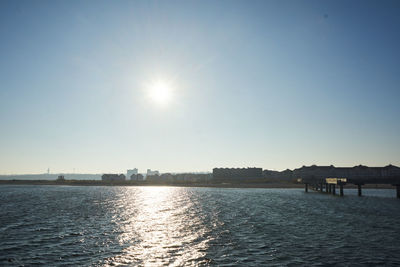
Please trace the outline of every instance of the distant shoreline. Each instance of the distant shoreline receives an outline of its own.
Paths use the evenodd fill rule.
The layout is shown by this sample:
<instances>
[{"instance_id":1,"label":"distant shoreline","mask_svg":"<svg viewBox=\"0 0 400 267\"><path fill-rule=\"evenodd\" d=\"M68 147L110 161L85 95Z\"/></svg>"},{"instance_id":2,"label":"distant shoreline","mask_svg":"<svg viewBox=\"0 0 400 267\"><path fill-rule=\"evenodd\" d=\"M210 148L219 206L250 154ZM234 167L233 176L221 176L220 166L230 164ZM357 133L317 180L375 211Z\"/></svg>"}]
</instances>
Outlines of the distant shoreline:
<instances>
[{"instance_id":1,"label":"distant shoreline","mask_svg":"<svg viewBox=\"0 0 400 267\"><path fill-rule=\"evenodd\" d=\"M274 182L252 183L227 182L221 183L197 183L193 182L181 183L154 183L145 182L129 181L107 182L99 180L67 180L63 181L51 180L0 180L0 185L39 185L72 186L135 186L139 187L148 186L162 186L185 187L200 187L223 188L304 188L304 184L288 182ZM396 188L390 185L373 184L365 185L364 188L369 189L393 189ZM345 186L345 188L358 188L355 186L351 184Z\"/></svg>"},{"instance_id":2,"label":"distant shoreline","mask_svg":"<svg viewBox=\"0 0 400 267\"><path fill-rule=\"evenodd\" d=\"M0 180L0 185L53 185L76 186L136 186L140 187L153 186L163 186L186 187L202 187L225 188L303 188L304 184L298 184L287 182L278 183L274 182L268 183L241 183L235 182L213 183L212 182L208 183L184 182L166 183L146 182L146 181L141 182L135 181L114 181L88 180L67 180L63 181L51 180Z\"/></svg>"}]
</instances>

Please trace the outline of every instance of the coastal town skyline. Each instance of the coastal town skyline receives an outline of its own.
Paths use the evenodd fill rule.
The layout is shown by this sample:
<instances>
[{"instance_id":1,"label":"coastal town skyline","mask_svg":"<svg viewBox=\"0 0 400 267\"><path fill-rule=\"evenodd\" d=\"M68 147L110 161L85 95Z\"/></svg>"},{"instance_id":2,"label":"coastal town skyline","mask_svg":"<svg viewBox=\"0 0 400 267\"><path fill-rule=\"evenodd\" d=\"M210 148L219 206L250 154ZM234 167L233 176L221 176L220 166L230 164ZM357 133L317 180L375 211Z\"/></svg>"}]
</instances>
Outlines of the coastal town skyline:
<instances>
[{"instance_id":1,"label":"coastal town skyline","mask_svg":"<svg viewBox=\"0 0 400 267\"><path fill-rule=\"evenodd\" d=\"M157 176L164 174L211 174L217 169L223 170L225 169L238 170L255 169L259 169L265 172L269 172L284 173L290 170L290 172L304 168L343 168L347 169L358 168L393 168L400 168L397 166L390 163L389 164L378 166L371 166L360 164L352 166L339 166L331 164L327 165L319 165L315 164L298 166L295 168L287 168L280 170L266 168L253 166L239 167L228 166L220 167L214 167L210 170L200 171L166 171L155 169L145 169L141 170L137 168L134 168L122 170L88 173L72 171L73 172L67 172L51 171L49 167L46 172L40 173L16 173L0 174L0 179L9 179L9 177L22 177L26 176L27 177L31 176L35 178L42 177L57 177L57 175L70 175L76 178L82 177L85 179L89 179L98 176L105 174L113 174L117 175L121 174L125 174L128 179L132 174L136 175L140 174L145 176L143 177L156 175Z\"/></svg>"},{"instance_id":2,"label":"coastal town skyline","mask_svg":"<svg viewBox=\"0 0 400 267\"><path fill-rule=\"evenodd\" d=\"M240 167L255 166L275 170L293 169L303 165L368 166L400 165L400 139L399 106L400 60L399 5L398 1L354 1L348 2L326 1L289 2L273 1L117 1L76 2L62 1L1 1L0 10L0 174L42 173L49 168L54 172L105 173L136 167L140 169L156 168L164 172L208 171L215 167Z\"/></svg>"}]
</instances>

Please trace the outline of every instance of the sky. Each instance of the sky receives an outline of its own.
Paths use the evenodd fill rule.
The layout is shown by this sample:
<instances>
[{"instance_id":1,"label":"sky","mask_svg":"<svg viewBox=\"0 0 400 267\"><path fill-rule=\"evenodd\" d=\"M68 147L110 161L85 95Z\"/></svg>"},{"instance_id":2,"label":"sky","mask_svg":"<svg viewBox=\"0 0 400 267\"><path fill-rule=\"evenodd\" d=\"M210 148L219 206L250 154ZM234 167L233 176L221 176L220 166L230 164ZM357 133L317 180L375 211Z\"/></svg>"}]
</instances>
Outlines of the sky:
<instances>
[{"instance_id":1,"label":"sky","mask_svg":"<svg viewBox=\"0 0 400 267\"><path fill-rule=\"evenodd\" d=\"M68 172L86 173L123 172L136 167L141 172L151 169L167 172L211 171L215 167L258 167L275 170L292 169L311 164L343 166L366 165L373 166L400 165L400 30L399 1L178 1L4 1L0 2L0 174L45 173L49 167L51 173ZM151 94L156 83L163 83L168 89L168 98L157 102Z\"/></svg>"}]
</instances>

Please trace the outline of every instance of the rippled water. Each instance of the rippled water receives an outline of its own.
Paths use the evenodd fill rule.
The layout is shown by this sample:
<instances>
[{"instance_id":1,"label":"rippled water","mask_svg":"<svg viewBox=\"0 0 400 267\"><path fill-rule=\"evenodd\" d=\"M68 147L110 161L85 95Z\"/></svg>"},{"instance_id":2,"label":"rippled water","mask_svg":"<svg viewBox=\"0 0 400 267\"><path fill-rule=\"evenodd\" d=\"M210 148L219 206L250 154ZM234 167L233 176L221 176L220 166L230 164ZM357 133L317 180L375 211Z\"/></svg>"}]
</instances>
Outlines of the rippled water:
<instances>
[{"instance_id":1,"label":"rippled water","mask_svg":"<svg viewBox=\"0 0 400 267\"><path fill-rule=\"evenodd\" d=\"M28 266L36 264L49 266L66 265L82 266L133 265L146 266L175 265L259 266L264 265L288 266L333 265L400 265L400 200L395 199L394 190L364 190L365 197L356 197L356 190L345 190L346 196L342 198L318 193L305 193L300 189L236 189L157 187L78 187L56 186L0 186L0 265L18 266L23 265Z\"/></svg>"}]
</instances>

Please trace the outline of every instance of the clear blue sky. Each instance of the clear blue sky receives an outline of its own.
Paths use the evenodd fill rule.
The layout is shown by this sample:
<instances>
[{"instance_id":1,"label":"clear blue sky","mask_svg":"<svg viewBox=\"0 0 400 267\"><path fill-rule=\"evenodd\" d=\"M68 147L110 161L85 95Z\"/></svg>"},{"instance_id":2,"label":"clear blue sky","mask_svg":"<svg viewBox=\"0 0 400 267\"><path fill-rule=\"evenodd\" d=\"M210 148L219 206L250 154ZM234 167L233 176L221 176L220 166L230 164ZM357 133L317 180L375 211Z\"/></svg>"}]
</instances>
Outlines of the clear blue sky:
<instances>
[{"instance_id":1,"label":"clear blue sky","mask_svg":"<svg viewBox=\"0 0 400 267\"><path fill-rule=\"evenodd\" d=\"M43 173L49 167L52 172L124 172L127 168L156 169L162 171L210 171L214 167L240 167L253 166L279 170L313 164L347 166L362 164L377 166L389 164L400 165L400 1L37 1L3 1L0 8L0 173ZM168 81L172 93L168 105L160 106L148 97L148 85L159 80Z\"/></svg>"}]
</instances>

